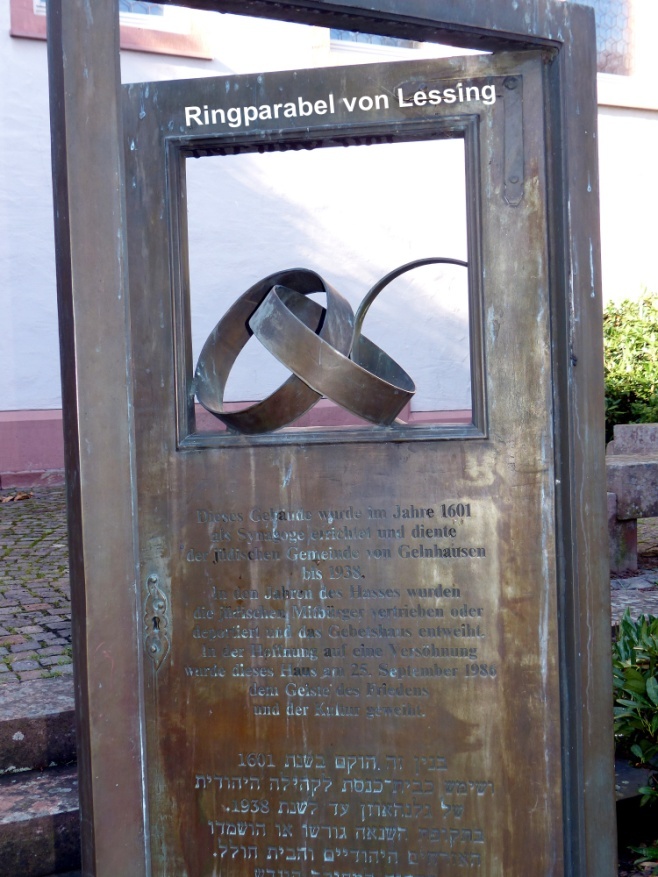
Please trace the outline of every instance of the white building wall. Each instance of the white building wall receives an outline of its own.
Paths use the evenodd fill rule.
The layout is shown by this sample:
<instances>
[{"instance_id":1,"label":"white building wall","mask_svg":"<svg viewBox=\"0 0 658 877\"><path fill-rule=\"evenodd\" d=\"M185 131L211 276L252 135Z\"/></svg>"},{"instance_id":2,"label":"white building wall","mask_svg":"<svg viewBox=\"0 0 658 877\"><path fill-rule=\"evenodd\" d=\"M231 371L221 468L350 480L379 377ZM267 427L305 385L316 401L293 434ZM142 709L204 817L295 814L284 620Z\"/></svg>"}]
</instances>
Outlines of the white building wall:
<instances>
[{"instance_id":1,"label":"white building wall","mask_svg":"<svg viewBox=\"0 0 658 877\"><path fill-rule=\"evenodd\" d=\"M0 314L2 329L0 348L0 412L56 408L60 407L59 366L51 189L46 44L40 41L9 37L9 3L0 3ZM644 286L658 291L658 265L655 254L658 177L655 172L655 157L658 153L658 102L649 109L604 106L600 115L602 230L605 298L638 295ZM151 80L300 67L353 61L358 57L348 50L331 53L326 32L314 28L210 15L211 25L217 28L216 43L219 60L210 62L126 52L122 54L123 81ZM382 275L385 262L375 255L371 273L361 261L361 251L350 254L351 262L334 277L332 265L325 269L329 280L344 282L346 276L359 278L352 295L359 298L369 283ZM215 320L214 303L203 298L212 295L212 264L203 265L203 257L197 264L196 284L203 321ZM322 228L333 233L332 248L346 246L345 225L333 208L322 220ZM208 198L193 221L210 229L214 206ZM379 62L383 55L365 54L362 60ZM396 198L396 186L388 184L388 197ZM248 26L250 35L246 43L239 38ZM263 265L253 265L256 280ZM395 254L392 267L404 256Z\"/></svg>"},{"instance_id":2,"label":"white building wall","mask_svg":"<svg viewBox=\"0 0 658 877\"><path fill-rule=\"evenodd\" d=\"M55 281L46 45L40 41L12 39L9 35L9 2L0 4L0 323L2 335L0 342L0 410L31 408L56 408L60 406L58 338Z\"/></svg>"},{"instance_id":3,"label":"white building wall","mask_svg":"<svg viewBox=\"0 0 658 877\"><path fill-rule=\"evenodd\" d=\"M605 300L619 300L637 297L643 289L658 294L658 261L656 254L658 233L658 111L602 106L599 110L599 141L602 267ZM658 81L654 97L658 103Z\"/></svg>"}]
</instances>

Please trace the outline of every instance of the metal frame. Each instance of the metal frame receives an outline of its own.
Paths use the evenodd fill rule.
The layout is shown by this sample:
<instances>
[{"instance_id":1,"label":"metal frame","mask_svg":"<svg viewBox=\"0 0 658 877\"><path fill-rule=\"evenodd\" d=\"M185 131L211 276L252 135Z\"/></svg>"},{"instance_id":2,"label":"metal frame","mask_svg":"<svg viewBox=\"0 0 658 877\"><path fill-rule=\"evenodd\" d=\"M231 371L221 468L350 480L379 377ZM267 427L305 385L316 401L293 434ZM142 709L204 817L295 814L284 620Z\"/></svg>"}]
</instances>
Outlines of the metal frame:
<instances>
[{"instance_id":1,"label":"metal frame","mask_svg":"<svg viewBox=\"0 0 658 877\"><path fill-rule=\"evenodd\" d=\"M57 263L69 510L84 875L150 875L144 800L144 740L140 695L140 625L136 565L135 490L123 168L119 98L119 24L117 8L105 0L50 0L48 17ZM594 17L591 9L553 0L526 0L521 4L486 4L473 0L178 0L178 5L344 28L491 50L552 47L552 61L546 65L548 164L552 200L548 220L551 251L554 395L557 442L559 573L566 876L610 877L615 871L616 847L613 792L609 598L604 498L603 389L597 163ZM120 741L114 737L116 715L122 715L125 729Z\"/></svg>"},{"instance_id":2,"label":"metal frame","mask_svg":"<svg viewBox=\"0 0 658 877\"><path fill-rule=\"evenodd\" d=\"M470 351L472 425L444 425L439 431L440 438L483 438L487 430L483 331L484 327L481 281L481 243L480 192L476 182L479 159L479 145L476 115L439 123L407 122L393 135L387 129L387 136L399 142L421 140L440 129L444 136L459 136L464 145L467 199L468 251ZM172 217L172 268L175 308L179 316L175 321L177 360L178 448L239 447L243 442L239 435L223 432L204 434L196 431L193 406L191 338L183 336L189 333L189 290L185 289L184 275L178 262L186 257L187 239L187 215L181 208L181 193L185 188L185 159L191 155L212 154L218 150L217 138L200 137L166 137L167 171ZM416 427L384 431L342 429L338 432L318 431L304 437L304 443L331 443L351 441L406 441L438 437L436 427ZM327 147L344 137L345 130L340 127L315 130L309 126L304 134L278 135L278 142L302 143L312 141L318 148ZM350 124L350 141L375 137L381 134L382 126ZM253 135L223 135L222 144L229 147L241 146L246 150L259 143ZM283 440L281 432L250 436L250 443L258 445L277 444ZM285 437L293 441L299 438L292 434Z\"/></svg>"}]
</instances>

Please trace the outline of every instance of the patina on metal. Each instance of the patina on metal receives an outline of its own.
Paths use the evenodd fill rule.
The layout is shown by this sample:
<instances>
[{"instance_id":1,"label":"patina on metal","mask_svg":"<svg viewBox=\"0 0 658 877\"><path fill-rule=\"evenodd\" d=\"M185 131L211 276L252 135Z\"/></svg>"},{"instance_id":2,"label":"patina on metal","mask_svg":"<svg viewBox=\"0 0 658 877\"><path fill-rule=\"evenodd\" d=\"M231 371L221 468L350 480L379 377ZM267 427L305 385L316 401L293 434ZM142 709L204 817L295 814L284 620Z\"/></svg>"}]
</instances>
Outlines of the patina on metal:
<instances>
[{"instance_id":1,"label":"patina on metal","mask_svg":"<svg viewBox=\"0 0 658 877\"><path fill-rule=\"evenodd\" d=\"M246 433L269 432L299 418L323 395L366 420L382 425L390 425L416 392L414 382L404 370L382 350L361 333L362 323L369 308L379 293L392 281L406 272L425 265L449 263L467 267L467 263L459 260L436 257L417 260L389 272L367 294L358 309L356 319L349 304L328 284L313 272L300 269L276 273L260 282L241 297L216 326L201 352L195 373L194 386L197 397L204 407L236 431ZM292 371L294 376L266 400L239 412L226 412L223 405L226 382L234 361L252 333L275 357ZM326 309L304 295L317 292L326 292L328 305Z\"/></svg>"},{"instance_id":2,"label":"patina on metal","mask_svg":"<svg viewBox=\"0 0 658 877\"><path fill-rule=\"evenodd\" d=\"M452 77L496 79L497 103L485 121L479 111L431 120L393 119L391 134L460 131L468 143L469 262L474 423L463 430L367 427L339 432L202 435L195 433L181 202L185 156L256 147L248 136L184 138L163 133L186 94L212 95L212 82L158 84L160 110L136 86L127 90L124 119L136 149L123 137L118 95L118 12L103 0L48 0L58 257L73 565L84 871L102 876L253 874L257 871L456 874L467 868L488 876L612 877L615 870L602 428L601 311L598 276L594 27L591 11L567 3L537 2L526 6L383 0L192 0L181 5L274 17L495 50L492 56L434 65L344 73L403 88ZM274 134L282 146L386 137L386 125L337 120L334 131L284 126ZM448 629L466 654L432 654L448 640ZM325 85L343 73L307 71L308 82ZM267 74L262 88L285 86L287 74ZM257 96L259 84L246 77L239 82ZM300 308L300 289L285 307Z\"/></svg>"},{"instance_id":3,"label":"patina on metal","mask_svg":"<svg viewBox=\"0 0 658 877\"><path fill-rule=\"evenodd\" d=\"M284 284L294 289L299 295L296 311L299 322L319 331L318 338L324 339L338 351L349 353L352 341L353 325L353 312L347 301L313 271L297 269L278 272L255 284L237 300L216 326L201 350L195 373L195 390L199 402L227 425L239 432L248 434L273 430L298 418L320 398L320 394L298 376L294 374L276 391L266 399L241 411L228 413L224 408L224 391L233 363L253 333L250 329L251 321L274 286ZM323 291L327 297L327 309L322 308L304 295Z\"/></svg>"},{"instance_id":4,"label":"patina on metal","mask_svg":"<svg viewBox=\"0 0 658 877\"><path fill-rule=\"evenodd\" d=\"M444 61L410 61L305 72L304 76L280 72L181 82L127 86L124 114L128 192L131 283L156 292L163 325L155 336L148 294L131 299L137 424L139 519L143 539L142 576L156 575L170 610L170 651L158 668L146 661L150 820L154 861L174 873L249 875L269 867L309 872L337 865L355 873L401 869L415 877L440 869L450 876L467 867L492 877L525 870L530 836L537 873L564 872L562 759L560 752L554 437L546 212L548 191L544 154L544 54L522 53ZM295 382L365 416L366 423L346 429L261 430L276 422L274 410L253 435L218 430L175 442L176 409L204 384L193 376L185 320L187 277L168 268L177 251L187 264L185 224L181 217L187 156L234 146L248 151L262 145L329 149L349 136L363 150L371 137L430 138L435 147L427 171L440 161L442 137L462 136L468 169L468 272L472 310L470 348L481 340L484 358L473 367L473 385L481 388L484 414L457 436L440 425L388 427L413 389L413 382L363 339L370 306L395 277L429 261L425 253L376 282L354 314L324 279L298 268L268 276L229 307L201 357L206 377L218 375L221 383L251 333L291 370ZM333 95L333 118L288 117L230 130L221 120L238 93L242 104L256 107L299 94L311 105ZM408 96L458 87L491 88L492 101L429 105ZM523 156L523 197L511 205L505 185L506 136ZM357 124L341 97L364 93L391 95L385 109L360 111ZM185 126L185 106L212 107L207 126ZM416 302L389 296L390 319ZM319 290L327 297L326 311L308 296ZM523 763L513 757L520 735L525 739ZM506 806L514 806L514 830L509 832ZM167 484L168 503L151 488Z\"/></svg>"}]
</instances>

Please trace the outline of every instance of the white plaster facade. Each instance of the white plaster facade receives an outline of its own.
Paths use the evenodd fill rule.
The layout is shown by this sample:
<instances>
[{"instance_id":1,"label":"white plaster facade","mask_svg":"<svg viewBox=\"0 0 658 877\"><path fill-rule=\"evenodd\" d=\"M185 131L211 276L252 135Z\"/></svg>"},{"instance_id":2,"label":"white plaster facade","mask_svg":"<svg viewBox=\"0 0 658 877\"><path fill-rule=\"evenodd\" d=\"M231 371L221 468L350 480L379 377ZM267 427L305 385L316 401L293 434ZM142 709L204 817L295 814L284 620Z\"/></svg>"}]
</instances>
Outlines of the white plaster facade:
<instances>
[{"instance_id":1,"label":"white plaster facade","mask_svg":"<svg viewBox=\"0 0 658 877\"><path fill-rule=\"evenodd\" d=\"M189 169L194 346L197 351L220 314L218 283L230 298L270 271L299 264L317 269L357 304L369 286L390 269L420 254L390 235L383 203L405 213L413 241L426 234L420 255L465 256L464 215L440 214L437 203L463 204L460 144L445 143L444 173L429 187L419 178L400 177L370 146L365 163L335 155L329 172L328 149L309 154L290 172L286 155L275 155L280 167L270 173L261 156L240 156L235 170L213 169L218 159L204 159L204 168ZM61 406L50 164L47 64L45 41L10 37L9 2L0 4L0 310L3 334L0 346L0 472L17 471L23 440L2 438L18 411L24 424L44 416L27 412L55 412ZM658 291L658 263L655 258L658 193L658 90L654 74L640 68L635 78L600 76L599 129L604 299L636 296L645 288ZM205 17L203 27L215 58L209 61L122 51L123 82L179 78L377 61L397 57L391 50L333 45L324 29L196 12ZM439 382L431 374L420 394L420 407L468 408L469 393L465 298L458 275L447 273L445 281L449 293L432 306L418 297L412 280L396 293L413 303L406 328L398 325L387 336L387 308L383 302L379 327L374 312L367 333L404 362L405 347L419 376L430 366L418 361L414 332L450 327L446 359ZM254 375L247 371L233 389L233 398L248 398ZM258 248L244 248L245 227L258 220ZM222 240L223 269L217 276L217 237ZM216 211L220 191L223 206L232 198L233 209ZM340 179L343 195L338 195L330 174ZM275 370L268 365L259 369L275 380ZM319 187L312 181L328 177L329 186ZM435 307L434 326L426 315ZM413 171L423 165L413 156ZM432 54L453 52L431 47ZM261 384L251 398L268 388Z\"/></svg>"}]
</instances>

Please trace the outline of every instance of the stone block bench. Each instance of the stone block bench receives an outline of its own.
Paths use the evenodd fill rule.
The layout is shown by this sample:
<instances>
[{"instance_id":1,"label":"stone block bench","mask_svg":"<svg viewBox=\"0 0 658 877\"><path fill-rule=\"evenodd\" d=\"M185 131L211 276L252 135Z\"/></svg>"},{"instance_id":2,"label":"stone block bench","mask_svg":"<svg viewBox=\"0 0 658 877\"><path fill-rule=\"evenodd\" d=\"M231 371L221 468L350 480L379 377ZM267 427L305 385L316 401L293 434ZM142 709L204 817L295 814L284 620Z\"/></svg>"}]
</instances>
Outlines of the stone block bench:
<instances>
[{"instance_id":1,"label":"stone block bench","mask_svg":"<svg viewBox=\"0 0 658 877\"><path fill-rule=\"evenodd\" d=\"M606 459L608 502L608 520L610 543L610 567L612 572L634 571L638 569L637 548L637 518L658 517L658 424L615 425L614 440L608 445Z\"/></svg>"}]
</instances>

